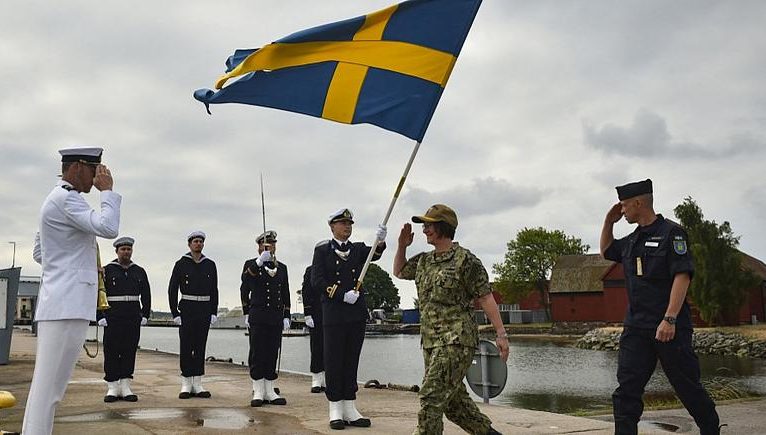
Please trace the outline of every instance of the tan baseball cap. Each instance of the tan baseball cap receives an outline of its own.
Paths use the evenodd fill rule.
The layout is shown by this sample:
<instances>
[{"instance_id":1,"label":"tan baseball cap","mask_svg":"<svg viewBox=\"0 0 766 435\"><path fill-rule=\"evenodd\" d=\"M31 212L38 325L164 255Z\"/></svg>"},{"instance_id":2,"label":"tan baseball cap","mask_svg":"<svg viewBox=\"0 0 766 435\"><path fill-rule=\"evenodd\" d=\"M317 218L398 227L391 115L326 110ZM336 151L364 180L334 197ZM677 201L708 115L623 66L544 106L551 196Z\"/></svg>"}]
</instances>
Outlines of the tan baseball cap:
<instances>
[{"instance_id":1,"label":"tan baseball cap","mask_svg":"<svg viewBox=\"0 0 766 435\"><path fill-rule=\"evenodd\" d=\"M449 207L443 204L435 204L428 209L424 215L420 216L413 216L411 220L415 223L425 223L444 222L457 229L458 224L458 220L455 212Z\"/></svg>"}]
</instances>

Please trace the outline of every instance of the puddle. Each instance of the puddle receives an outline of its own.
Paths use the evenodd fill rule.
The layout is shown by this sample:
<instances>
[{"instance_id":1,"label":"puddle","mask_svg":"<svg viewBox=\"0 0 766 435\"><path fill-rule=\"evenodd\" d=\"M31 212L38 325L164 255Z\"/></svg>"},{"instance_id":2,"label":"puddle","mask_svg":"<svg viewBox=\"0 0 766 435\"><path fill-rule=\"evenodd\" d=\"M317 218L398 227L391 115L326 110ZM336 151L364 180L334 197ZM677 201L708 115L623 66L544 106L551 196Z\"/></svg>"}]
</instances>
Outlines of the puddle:
<instances>
[{"instance_id":1,"label":"puddle","mask_svg":"<svg viewBox=\"0 0 766 435\"><path fill-rule=\"evenodd\" d=\"M104 380L100 378L91 378L89 379L85 378L87 379L71 380L67 383L71 385L80 384L105 384Z\"/></svg>"},{"instance_id":2,"label":"puddle","mask_svg":"<svg viewBox=\"0 0 766 435\"><path fill-rule=\"evenodd\" d=\"M188 421L200 427L215 429L242 429L260 424L262 422L239 410L219 408L154 408L150 409L137 409L115 410L55 418L58 423L81 423L98 422L110 420L122 420L135 421L179 419Z\"/></svg>"},{"instance_id":3,"label":"puddle","mask_svg":"<svg viewBox=\"0 0 766 435\"><path fill-rule=\"evenodd\" d=\"M644 428L648 430L662 430L668 432L677 432L680 427L672 424L659 422L655 421L647 421L641 420L638 425L639 428Z\"/></svg>"}]
</instances>

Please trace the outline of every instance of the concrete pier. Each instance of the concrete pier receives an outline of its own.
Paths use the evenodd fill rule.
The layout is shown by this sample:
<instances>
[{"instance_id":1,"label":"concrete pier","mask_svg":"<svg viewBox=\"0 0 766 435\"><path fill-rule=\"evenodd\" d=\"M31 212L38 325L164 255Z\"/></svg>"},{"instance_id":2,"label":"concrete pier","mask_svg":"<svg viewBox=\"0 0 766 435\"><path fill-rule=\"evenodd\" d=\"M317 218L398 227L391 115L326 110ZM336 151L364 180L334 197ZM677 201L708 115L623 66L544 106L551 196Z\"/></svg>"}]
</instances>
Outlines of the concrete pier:
<instances>
[{"instance_id":1,"label":"concrete pier","mask_svg":"<svg viewBox=\"0 0 766 435\"><path fill-rule=\"evenodd\" d=\"M139 402L104 403L105 384L103 380L102 353L92 360L83 351L63 401L58 407L54 434L111 434L246 433L290 434L339 433L328 428L328 404L323 394L311 394L309 376L282 373L277 383L288 405L250 408L251 384L246 367L227 363L207 362L204 385L212 394L212 398L180 400L177 396L180 389L178 356L170 354L142 350L138 352L133 390L139 397ZM567 433L612 434L612 423L594 418L584 418L501 406L480 404L480 408L492 419L494 428L505 434L562 434ZM419 407L417 393L360 388L357 403L359 410L373 421L371 429L347 428L345 433L374 434L411 434L415 426ZM23 330L14 330L10 363L0 367L0 390L12 391L19 403L13 408L0 410L0 429L7 431L20 431L24 408L34 367L35 337ZM736 409L739 419L744 414L756 415L761 424L752 423L754 428L762 427L766 400L741 404ZM687 429L675 433L694 433L686 410L664 411L664 418L676 421ZM462 430L445 419L445 434L463 434ZM669 433L647 425L641 433ZM746 434L751 432L743 428L728 433Z\"/></svg>"}]
</instances>

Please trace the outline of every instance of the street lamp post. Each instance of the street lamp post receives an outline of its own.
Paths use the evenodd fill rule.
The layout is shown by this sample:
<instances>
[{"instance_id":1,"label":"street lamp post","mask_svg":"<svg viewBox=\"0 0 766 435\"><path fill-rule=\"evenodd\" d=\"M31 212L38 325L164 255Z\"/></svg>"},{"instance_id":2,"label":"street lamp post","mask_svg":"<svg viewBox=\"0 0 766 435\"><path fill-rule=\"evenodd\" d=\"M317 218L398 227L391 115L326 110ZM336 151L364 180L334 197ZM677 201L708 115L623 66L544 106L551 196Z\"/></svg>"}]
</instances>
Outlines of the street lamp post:
<instances>
[{"instance_id":1,"label":"street lamp post","mask_svg":"<svg viewBox=\"0 0 766 435\"><path fill-rule=\"evenodd\" d=\"M14 268L15 266L15 260L16 242L14 241L10 241L12 242L8 242L8 243L13 245L13 250L12 263L12 267L10 268Z\"/></svg>"}]
</instances>

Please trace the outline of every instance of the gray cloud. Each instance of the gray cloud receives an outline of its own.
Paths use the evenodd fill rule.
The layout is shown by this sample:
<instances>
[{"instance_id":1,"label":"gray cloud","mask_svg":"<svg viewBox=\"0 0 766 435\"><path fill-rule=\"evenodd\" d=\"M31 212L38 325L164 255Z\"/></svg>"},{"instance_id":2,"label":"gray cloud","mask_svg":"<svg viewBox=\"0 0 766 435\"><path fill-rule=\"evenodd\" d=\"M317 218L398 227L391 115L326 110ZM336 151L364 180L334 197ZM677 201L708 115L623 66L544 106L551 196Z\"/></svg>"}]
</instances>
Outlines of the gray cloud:
<instances>
[{"instance_id":1,"label":"gray cloud","mask_svg":"<svg viewBox=\"0 0 766 435\"><path fill-rule=\"evenodd\" d=\"M444 203L455 209L459 217L472 217L490 215L518 208L533 206L539 202L543 192L537 188L521 187L514 186L506 180L489 177L472 179L469 183L456 186L445 190L431 191L417 187L409 188L403 198L403 203L413 208L427 209L431 205L435 203Z\"/></svg>"},{"instance_id":2,"label":"gray cloud","mask_svg":"<svg viewBox=\"0 0 766 435\"><path fill-rule=\"evenodd\" d=\"M674 141L668 129L666 120L656 113L642 108L636 113L631 126L623 127L608 123L600 128L596 128L588 121L583 122L584 141L589 146L605 153L632 157L653 158L657 156L714 159L762 151L766 146L766 141L750 133L738 133L731 136L726 143L713 143L706 146L690 142L678 142Z\"/></svg>"}]
</instances>

